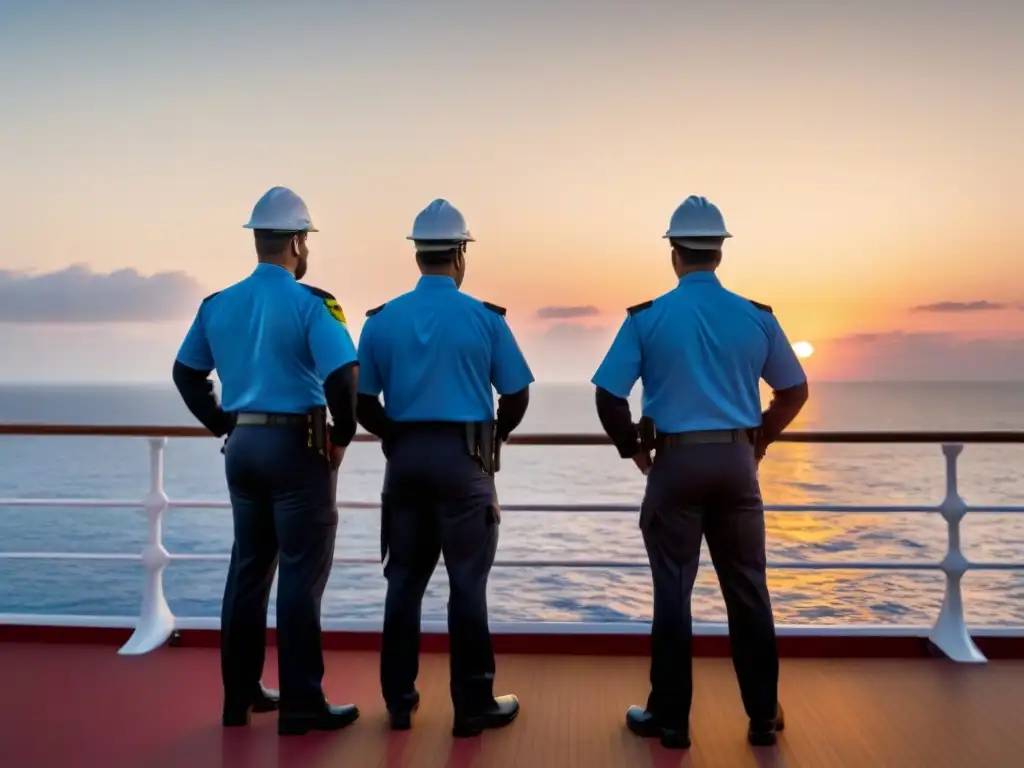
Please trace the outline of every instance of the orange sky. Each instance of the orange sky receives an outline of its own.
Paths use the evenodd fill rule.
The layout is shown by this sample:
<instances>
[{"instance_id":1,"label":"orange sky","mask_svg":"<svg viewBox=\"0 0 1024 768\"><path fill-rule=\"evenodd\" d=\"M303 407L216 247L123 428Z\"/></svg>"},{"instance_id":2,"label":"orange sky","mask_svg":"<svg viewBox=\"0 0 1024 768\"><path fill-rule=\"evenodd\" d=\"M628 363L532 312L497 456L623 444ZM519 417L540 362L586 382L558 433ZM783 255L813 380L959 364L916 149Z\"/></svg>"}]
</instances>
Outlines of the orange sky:
<instances>
[{"instance_id":1,"label":"orange sky","mask_svg":"<svg viewBox=\"0 0 1024 768\"><path fill-rule=\"evenodd\" d=\"M1013 303L1024 300L1024 5L988 0L808 11L802 5L726 2L712 8L596 2L574 9L535 2L496 6L449 0L431 9L390 0L369 7L304 7L301 43L280 41L281 9L248 7L245 15L188 2L173 13L109 2L64 6L59 16L21 7L0 22L0 67L17 73L0 104L0 228L6 234L0 269L51 272L80 262L101 273L131 266L146 274L182 269L209 292L244 276L252 268L251 236L241 228L254 201L271 185L286 184L306 197L318 227L309 281L338 294L357 333L363 311L411 287L416 273L406 236L414 214L434 197L445 196L463 210L478 241L471 250L467 291L508 307L510 321L546 376L588 379L626 306L661 294L674 283L662 234L674 207L689 194L704 194L720 205L733 235L720 276L731 289L774 307L792 340L808 339L819 351L808 366L821 377L880 376L867 334L903 332L924 360L925 331L1002 339L978 365L995 377L1017 376L1003 361L1024 334L1024 311L912 312L914 306L946 301ZM50 375L34 350L92 347L81 365L99 377L140 334L154 351L136 356L133 376L159 377L195 305L183 295L181 316L140 331L120 322L76 330L0 325L1 377ZM584 305L601 312L543 338L552 324L534 317L539 307ZM929 376L953 375L965 365L954 349L945 368L918 368ZM562 353L573 338L586 339L573 363ZM455 32L460 46L436 46L437 34Z\"/></svg>"}]
</instances>

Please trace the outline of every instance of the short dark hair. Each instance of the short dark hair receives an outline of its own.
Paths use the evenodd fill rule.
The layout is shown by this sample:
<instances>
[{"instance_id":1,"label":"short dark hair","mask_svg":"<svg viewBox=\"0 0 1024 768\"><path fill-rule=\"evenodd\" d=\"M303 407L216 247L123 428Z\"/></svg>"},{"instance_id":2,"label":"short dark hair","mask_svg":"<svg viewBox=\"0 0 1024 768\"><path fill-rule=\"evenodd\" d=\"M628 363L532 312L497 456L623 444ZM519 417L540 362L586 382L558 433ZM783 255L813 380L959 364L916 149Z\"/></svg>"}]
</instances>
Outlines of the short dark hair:
<instances>
[{"instance_id":1,"label":"short dark hair","mask_svg":"<svg viewBox=\"0 0 1024 768\"><path fill-rule=\"evenodd\" d=\"M717 246L713 249L695 248L684 245L680 239L671 239L670 243L680 256L683 262L690 265L701 266L712 264L721 258L723 238L719 237L694 237L685 239L689 243L697 242Z\"/></svg>"},{"instance_id":2,"label":"short dark hair","mask_svg":"<svg viewBox=\"0 0 1024 768\"><path fill-rule=\"evenodd\" d=\"M451 248L443 250L417 250L416 255L417 261L422 265L428 267L440 267L452 263L464 248L465 244L460 241L451 241ZM448 244L443 242L433 242L433 246Z\"/></svg>"},{"instance_id":3,"label":"short dark hair","mask_svg":"<svg viewBox=\"0 0 1024 768\"><path fill-rule=\"evenodd\" d=\"M290 232L256 229L254 233L255 246L258 257L262 259L267 258L273 258L281 255L291 239L297 235L304 237L305 233L300 231Z\"/></svg>"}]
</instances>

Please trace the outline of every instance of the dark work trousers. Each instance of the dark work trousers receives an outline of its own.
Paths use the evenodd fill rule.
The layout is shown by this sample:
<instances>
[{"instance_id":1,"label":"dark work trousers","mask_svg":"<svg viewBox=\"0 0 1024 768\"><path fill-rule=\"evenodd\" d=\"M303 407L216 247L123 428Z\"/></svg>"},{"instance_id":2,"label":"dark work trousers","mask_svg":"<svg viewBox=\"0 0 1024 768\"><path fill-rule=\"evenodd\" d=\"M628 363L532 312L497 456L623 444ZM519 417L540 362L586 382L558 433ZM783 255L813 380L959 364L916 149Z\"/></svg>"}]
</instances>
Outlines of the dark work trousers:
<instances>
[{"instance_id":1,"label":"dark work trousers","mask_svg":"<svg viewBox=\"0 0 1024 768\"><path fill-rule=\"evenodd\" d=\"M749 718L765 722L775 715L779 667L773 617L766 579L765 523L753 449L744 443L686 444L658 450L647 484L639 521L652 572L654 597L650 680L651 690L647 710L674 726L686 727L692 699L692 634L691 595L697 573L703 534L707 542L726 605L732 655L744 706Z\"/></svg>"},{"instance_id":2,"label":"dark work trousers","mask_svg":"<svg viewBox=\"0 0 1024 768\"><path fill-rule=\"evenodd\" d=\"M494 658L487 617L486 588L497 547L498 527L494 482L468 454L462 429L425 428L408 431L388 445L388 460L382 496L382 558L387 585L380 671L383 696L389 711L406 711L419 699L416 691L422 598L442 552L449 579L448 626L450 641L450 687L455 713L472 716L493 703Z\"/></svg>"},{"instance_id":3,"label":"dark work trousers","mask_svg":"<svg viewBox=\"0 0 1024 768\"><path fill-rule=\"evenodd\" d=\"M338 518L331 490L332 477L327 459L308 446L305 427L273 426L240 426L233 431L226 448L226 472L234 523L234 540L222 608L222 672L226 701L246 701L257 691L264 661L268 602L275 571L279 564L277 611L278 662L282 710L296 711L323 706L322 678L324 673L321 639L321 599L331 570Z\"/></svg>"}]
</instances>

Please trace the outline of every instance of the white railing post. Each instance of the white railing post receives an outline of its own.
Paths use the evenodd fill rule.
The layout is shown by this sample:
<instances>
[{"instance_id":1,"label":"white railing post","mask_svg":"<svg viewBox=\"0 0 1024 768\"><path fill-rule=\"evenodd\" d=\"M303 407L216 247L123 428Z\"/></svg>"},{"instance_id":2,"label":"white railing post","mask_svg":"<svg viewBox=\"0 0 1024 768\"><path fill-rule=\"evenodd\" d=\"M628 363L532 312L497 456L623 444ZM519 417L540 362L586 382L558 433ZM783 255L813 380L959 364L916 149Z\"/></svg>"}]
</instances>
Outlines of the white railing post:
<instances>
[{"instance_id":1,"label":"white railing post","mask_svg":"<svg viewBox=\"0 0 1024 768\"><path fill-rule=\"evenodd\" d=\"M986 663L986 659L973 642L965 620L961 582L970 565L961 549L960 532L960 523L966 513L966 504L959 494L958 489L957 460L963 449L963 444L943 444L942 449L946 463L946 495L939 508L941 514L947 525L947 552L940 565L946 580L944 596L939 614L928 639L950 659L963 663Z\"/></svg>"},{"instance_id":2,"label":"white railing post","mask_svg":"<svg viewBox=\"0 0 1024 768\"><path fill-rule=\"evenodd\" d=\"M141 655L156 649L165 643L174 630L175 618L171 611L164 594L162 577L164 570L170 561L169 555L162 542L162 517L170 502L163 486L164 476L164 450L167 443L167 437L149 439L150 447L150 489L143 503L148 522L148 538L141 554L142 563L146 570L140 613L134 633L119 651L120 655Z\"/></svg>"}]
</instances>

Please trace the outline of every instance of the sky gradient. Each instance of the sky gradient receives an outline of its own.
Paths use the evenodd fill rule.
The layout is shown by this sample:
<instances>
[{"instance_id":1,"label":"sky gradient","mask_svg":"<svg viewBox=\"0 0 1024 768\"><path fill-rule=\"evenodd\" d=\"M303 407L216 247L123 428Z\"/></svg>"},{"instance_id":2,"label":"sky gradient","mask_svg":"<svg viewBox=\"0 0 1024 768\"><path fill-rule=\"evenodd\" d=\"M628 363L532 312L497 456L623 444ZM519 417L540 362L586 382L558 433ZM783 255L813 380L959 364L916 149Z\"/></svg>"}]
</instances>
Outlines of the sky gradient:
<instances>
[{"instance_id":1,"label":"sky gradient","mask_svg":"<svg viewBox=\"0 0 1024 768\"><path fill-rule=\"evenodd\" d=\"M464 290L509 308L508 318L540 380L588 380L629 305L657 296L674 284L663 235L673 208L689 194L705 194L722 208L732 234L719 275L727 287L773 307L792 341L809 340L817 350L807 367L815 379L1024 379L1024 3L997 0L882 3L871 0L829 10L809 2L723 2L693 8L678 2L412 2L334 3L70 2L40 1L0 6L0 71L16 73L0 82L0 228L5 233L0 269L0 380L166 381L173 354L201 297L247 275L254 264L250 233L241 228L257 198L272 185L289 185L308 201L316 226L308 281L338 295L357 336L364 311L412 287L417 274L406 235L416 213L434 197L446 197L463 211L475 236Z\"/></svg>"}]
</instances>

